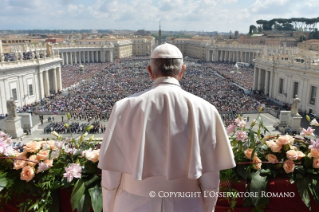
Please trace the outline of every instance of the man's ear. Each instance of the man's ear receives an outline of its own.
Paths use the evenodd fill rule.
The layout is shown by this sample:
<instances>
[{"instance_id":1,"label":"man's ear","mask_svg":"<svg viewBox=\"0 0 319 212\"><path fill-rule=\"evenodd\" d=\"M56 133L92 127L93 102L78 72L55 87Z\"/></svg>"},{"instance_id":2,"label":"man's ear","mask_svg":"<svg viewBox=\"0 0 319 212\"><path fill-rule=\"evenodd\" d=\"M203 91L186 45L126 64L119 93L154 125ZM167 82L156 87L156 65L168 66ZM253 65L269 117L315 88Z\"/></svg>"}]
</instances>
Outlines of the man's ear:
<instances>
[{"instance_id":1,"label":"man's ear","mask_svg":"<svg viewBox=\"0 0 319 212\"><path fill-rule=\"evenodd\" d=\"M186 65L184 64L182 65L182 69L178 77L179 77L178 81L179 80L182 78L183 74L186 69Z\"/></svg>"},{"instance_id":2,"label":"man's ear","mask_svg":"<svg viewBox=\"0 0 319 212\"><path fill-rule=\"evenodd\" d=\"M150 77L153 79L151 80L155 80L155 78L152 72L151 67L149 64L147 67L147 72L148 70Z\"/></svg>"}]
</instances>

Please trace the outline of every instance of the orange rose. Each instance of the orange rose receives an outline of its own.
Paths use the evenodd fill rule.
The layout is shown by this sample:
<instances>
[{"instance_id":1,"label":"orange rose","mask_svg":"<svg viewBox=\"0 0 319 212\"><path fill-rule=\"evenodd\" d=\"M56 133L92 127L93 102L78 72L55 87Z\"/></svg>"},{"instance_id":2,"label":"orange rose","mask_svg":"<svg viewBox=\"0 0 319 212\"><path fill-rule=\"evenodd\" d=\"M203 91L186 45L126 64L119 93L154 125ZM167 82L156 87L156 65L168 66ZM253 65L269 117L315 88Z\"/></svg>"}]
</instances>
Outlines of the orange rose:
<instances>
[{"instance_id":1,"label":"orange rose","mask_svg":"<svg viewBox=\"0 0 319 212\"><path fill-rule=\"evenodd\" d=\"M294 150L290 150L286 152L286 155L288 159L293 160L297 160L298 158L298 152Z\"/></svg>"},{"instance_id":2,"label":"orange rose","mask_svg":"<svg viewBox=\"0 0 319 212\"><path fill-rule=\"evenodd\" d=\"M32 141L34 142L30 142L24 147L24 151L34 153L38 151L38 149L39 151L41 147L41 143L40 142Z\"/></svg>"},{"instance_id":3,"label":"orange rose","mask_svg":"<svg viewBox=\"0 0 319 212\"><path fill-rule=\"evenodd\" d=\"M286 173L290 173L294 171L295 165L293 161L291 160L286 160L284 163L283 167Z\"/></svg>"},{"instance_id":4,"label":"orange rose","mask_svg":"<svg viewBox=\"0 0 319 212\"><path fill-rule=\"evenodd\" d=\"M305 154L302 152L301 151L297 151L298 155L298 160L301 160L304 156L305 158Z\"/></svg>"},{"instance_id":5,"label":"orange rose","mask_svg":"<svg viewBox=\"0 0 319 212\"><path fill-rule=\"evenodd\" d=\"M316 151L315 149L311 149L311 151L308 155L309 158L315 157L313 158L319 158L319 150Z\"/></svg>"},{"instance_id":6,"label":"orange rose","mask_svg":"<svg viewBox=\"0 0 319 212\"><path fill-rule=\"evenodd\" d=\"M37 155L31 155L28 160L35 161L35 162L39 162L37 159ZM38 164L33 162L28 161L27 164L30 166L34 167L34 166Z\"/></svg>"},{"instance_id":7,"label":"orange rose","mask_svg":"<svg viewBox=\"0 0 319 212\"><path fill-rule=\"evenodd\" d=\"M253 164L253 168L256 170L259 170L261 168L262 164L261 162L262 162L258 157L254 157L253 160L253 162L256 164Z\"/></svg>"},{"instance_id":8,"label":"orange rose","mask_svg":"<svg viewBox=\"0 0 319 212\"><path fill-rule=\"evenodd\" d=\"M279 143L281 145L291 145L293 143L294 139L292 136L286 135L284 136L280 136L278 139L277 143Z\"/></svg>"},{"instance_id":9,"label":"orange rose","mask_svg":"<svg viewBox=\"0 0 319 212\"><path fill-rule=\"evenodd\" d=\"M247 159L251 159L252 153L254 149L248 148L250 149L245 150L244 152L245 156ZM257 153L255 151L254 156L255 157L257 157Z\"/></svg>"},{"instance_id":10,"label":"orange rose","mask_svg":"<svg viewBox=\"0 0 319 212\"><path fill-rule=\"evenodd\" d=\"M315 168L319 168L319 158L314 158L313 161L313 167Z\"/></svg>"},{"instance_id":11,"label":"orange rose","mask_svg":"<svg viewBox=\"0 0 319 212\"><path fill-rule=\"evenodd\" d=\"M270 147L272 152L280 152L282 147L282 145L278 143L273 141L274 140L269 140L271 141L266 141L267 146L268 146Z\"/></svg>"},{"instance_id":12,"label":"orange rose","mask_svg":"<svg viewBox=\"0 0 319 212\"><path fill-rule=\"evenodd\" d=\"M57 149L55 145L55 141L51 140L46 143L50 146L50 147L52 150L56 150Z\"/></svg>"},{"instance_id":13,"label":"orange rose","mask_svg":"<svg viewBox=\"0 0 319 212\"><path fill-rule=\"evenodd\" d=\"M38 160L44 160L48 159L49 154L49 150L42 150L38 152L37 156Z\"/></svg>"},{"instance_id":14,"label":"orange rose","mask_svg":"<svg viewBox=\"0 0 319 212\"><path fill-rule=\"evenodd\" d=\"M52 167L53 165L53 160L46 160L43 162L49 166L47 167Z\"/></svg>"},{"instance_id":15,"label":"orange rose","mask_svg":"<svg viewBox=\"0 0 319 212\"><path fill-rule=\"evenodd\" d=\"M273 154L268 154L267 153L266 158L269 162L274 163L278 162L278 161L277 157Z\"/></svg>"},{"instance_id":16,"label":"orange rose","mask_svg":"<svg viewBox=\"0 0 319 212\"><path fill-rule=\"evenodd\" d=\"M19 170L20 169L26 166L27 165L27 161L23 160L14 160L14 164L13 162L14 166L13 169ZM16 158L23 159L28 159L24 156L20 156Z\"/></svg>"},{"instance_id":17,"label":"orange rose","mask_svg":"<svg viewBox=\"0 0 319 212\"><path fill-rule=\"evenodd\" d=\"M25 168L24 166L20 175L20 179L23 180L27 181L28 182L33 179L35 175L35 171L33 167L29 166L25 166Z\"/></svg>"}]
</instances>

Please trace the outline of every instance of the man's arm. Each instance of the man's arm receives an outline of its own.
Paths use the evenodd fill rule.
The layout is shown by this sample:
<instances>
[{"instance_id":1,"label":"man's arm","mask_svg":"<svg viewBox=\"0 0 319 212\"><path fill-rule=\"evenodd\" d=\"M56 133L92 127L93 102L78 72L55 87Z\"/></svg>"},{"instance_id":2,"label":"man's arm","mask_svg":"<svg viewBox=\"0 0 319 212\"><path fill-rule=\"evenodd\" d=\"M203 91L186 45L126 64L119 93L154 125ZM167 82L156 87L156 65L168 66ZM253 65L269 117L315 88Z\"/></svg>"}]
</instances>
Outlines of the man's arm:
<instances>
[{"instance_id":1,"label":"man's arm","mask_svg":"<svg viewBox=\"0 0 319 212\"><path fill-rule=\"evenodd\" d=\"M219 171L212 171L214 172L209 172L202 175L199 179L202 192L205 210L205 212L214 212L215 206L218 198L219 184L220 180L219 175ZM206 193L205 195L204 197L204 193Z\"/></svg>"},{"instance_id":2,"label":"man's arm","mask_svg":"<svg viewBox=\"0 0 319 212\"><path fill-rule=\"evenodd\" d=\"M112 212L114 204L116 193L120 184L121 178L122 173L118 172L103 170L102 171L102 179L101 184L102 188L103 200L103 211L106 212Z\"/></svg>"}]
</instances>

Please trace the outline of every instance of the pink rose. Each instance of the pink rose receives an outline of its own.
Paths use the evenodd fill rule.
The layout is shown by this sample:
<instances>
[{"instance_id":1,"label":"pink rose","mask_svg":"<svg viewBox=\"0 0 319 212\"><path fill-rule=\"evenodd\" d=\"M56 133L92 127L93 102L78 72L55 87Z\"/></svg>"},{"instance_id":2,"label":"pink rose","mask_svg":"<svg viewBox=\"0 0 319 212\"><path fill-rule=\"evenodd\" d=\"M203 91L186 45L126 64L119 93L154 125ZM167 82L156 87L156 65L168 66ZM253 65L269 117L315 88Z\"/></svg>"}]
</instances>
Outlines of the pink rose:
<instances>
[{"instance_id":1,"label":"pink rose","mask_svg":"<svg viewBox=\"0 0 319 212\"><path fill-rule=\"evenodd\" d=\"M238 124L240 121L239 117L238 119L237 117L234 121Z\"/></svg>"},{"instance_id":2,"label":"pink rose","mask_svg":"<svg viewBox=\"0 0 319 212\"><path fill-rule=\"evenodd\" d=\"M290 160L286 160L284 163L283 167L286 173L290 173L294 171L295 166L294 162Z\"/></svg>"},{"instance_id":3,"label":"pink rose","mask_svg":"<svg viewBox=\"0 0 319 212\"><path fill-rule=\"evenodd\" d=\"M313 161L313 168L319 168L319 158L314 158Z\"/></svg>"},{"instance_id":4,"label":"pink rose","mask_svg":"<svg viewBox=\"0 0 319 212\"><path fill-rule=\"evenodd\" d=\"M261 162L262 162L258 157L254 157L253 159L254 165L253 163L253 167L255 170L259 170L261 168L262 164Z\"/></svg>"},{"instance_id":5,"label":"pink rose","mask_svg":"<svg viewBox=\"0 0 319 212\"><path fill-rule=\"evenodd\" d=\"M49 150L42 150L38 152L37 156L38 160L47 160L49 155Z\"/></svg>"},{"instance_id":6,"label":"pink rose","mask_svg":"<svg viewBox=\"0 0 319 212\"><path fill-rule=\"evenodd\" d=\"M298 158L298 152L294 150L290 150L286 152L286 155L288 159L293 160L297 160Z\"/></svg>"},{"instance_id":7,"label":"pink rose","mask_svg":"<svg viewBox=\"0 0 319 212\"><path fill-rule=\"evenodd\" d=\"M303 152L299 151L297 151L298 155L298 160L300 160L305 157L305 154Z\"/></svg>"},{"instance_id":8,"label":"pink rose","mask_svg":"<svg viewBox=\"0 0 319 212\"><path fill-rule=\"evenodd\" d=\"M36 141L32 141L34 142L30 142L24 147L24 151L32 153L38 152L36 151L40 150L41 146L41 143Z\"/></svg>"},{"instance_id":9,"label":"pink rose","mask_svg":"<svg viewBox=\"0 0 319 212\"><path fill-rule=\"evenodd\" d=\"M46 163L40 162L38 166L37 173L41 172L46 171L49 167Z\"/></svg>"},{"instance_id":10,"label":"pink rose","mask_svg":"<svg viewBox=\"0 0 319 212\"><path fill-rule=\"evenodd\" d=\"M248 148L250 149L245 150L244 152L245 156L247 159L251 159L252 153L254 149ZM257 157L257 153L255 151L254 156L255 157Z\"/></svg>"},{"instance_id":11,"label":"pink rose","mask_svg":"<svg viewBox=\"0 0 319 212\"><path fill-rule=\"evenodd\" d=\"M32 161L39 162L37 158L37 155L31 155L28 160L31 160L27 162L28 165L33 167L38 164L30 161Z\"/></svg>"},{"instance_id":12,"label":"pink rose","mask_svg":"<svg viewBox=\"0 0 319 212\"><path fill-rule=\"evenodd\" d=\"M274 163L278 162L278 161L277 157L273 154L268 154L267 153L266 158L269 162Z\"/></svg>"},{"instance_id":13,"label":"pink rose","mask_svg":"<svg viewBox=\"0 0 319 212\"><path fill-rule=\"evenodd\" d=\"M280 136L278 139L277 143L281 145L289 145L293 143L294 139L292 136L286 135L284 136Z\"/></svg>"},{"instance_id":14,"label":"pink rose","mask_svg":"<svg viewBox=\"0 0 319 212\"><path fill-rule=\"evenodd\" d=\"M27 181L28 182L33 179L35 175L35 171L33 167L29 166L25 166L25 168L24 166L20 175L20 179L23 180Z\"/></svg>"}]
</instances>

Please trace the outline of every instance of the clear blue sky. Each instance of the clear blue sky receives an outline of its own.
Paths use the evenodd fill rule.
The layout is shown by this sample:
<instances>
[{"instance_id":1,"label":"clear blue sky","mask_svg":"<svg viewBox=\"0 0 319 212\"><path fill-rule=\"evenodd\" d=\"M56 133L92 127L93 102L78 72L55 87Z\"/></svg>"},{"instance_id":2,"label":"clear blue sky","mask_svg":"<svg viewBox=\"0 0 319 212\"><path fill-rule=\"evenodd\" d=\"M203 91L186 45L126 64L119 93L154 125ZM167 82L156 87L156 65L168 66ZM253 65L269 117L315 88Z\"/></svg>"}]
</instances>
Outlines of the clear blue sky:
<instances>
[{"instance_id":1,"label":"clear blue sky","mask_svg":"<svg viewBox=\"0 0 319 212\"><path fill-rule=\"evenodd\" d=\"M263 19L300 17L313 18L319 16L319 0L196 0L123 0L119 1L115 0L0 0L1 9L0 16L0 29L125 29L136 30L141 29L150 30L154 30L158 29L158 23L161 19L162 30L213 31L227 32L237 30L242 33L247 33L250 24L256 24L256 20Z\"/></svg>"}]
</instances>

